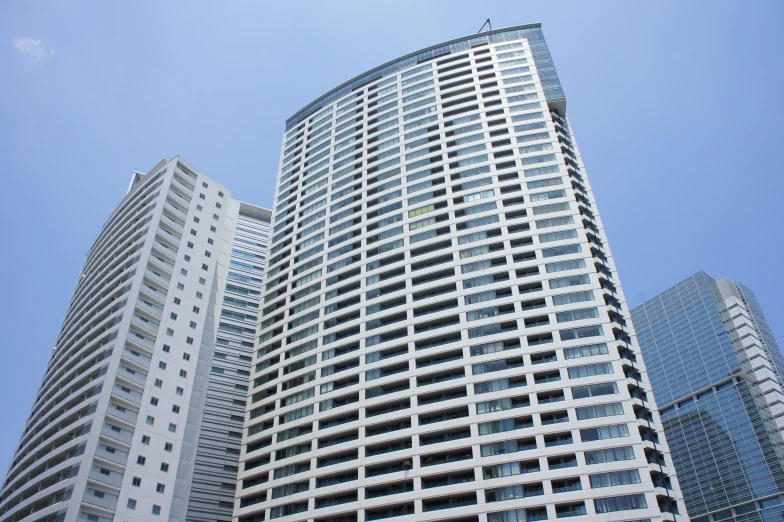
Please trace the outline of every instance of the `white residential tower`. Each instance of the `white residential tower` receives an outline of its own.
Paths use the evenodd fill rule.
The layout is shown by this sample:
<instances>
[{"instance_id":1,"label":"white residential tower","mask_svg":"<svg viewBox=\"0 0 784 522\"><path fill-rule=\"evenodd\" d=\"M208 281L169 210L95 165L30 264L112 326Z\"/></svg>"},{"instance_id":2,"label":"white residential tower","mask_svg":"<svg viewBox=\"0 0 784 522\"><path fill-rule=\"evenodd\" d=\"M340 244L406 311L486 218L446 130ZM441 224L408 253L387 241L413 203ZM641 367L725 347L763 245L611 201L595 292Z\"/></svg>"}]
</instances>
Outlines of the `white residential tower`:
<instances>
[{"instance_id":1,"label":"white residential tower","mask_svg":"<svg viewBox=\"0 0 784 522\"><path fill-rule=\"evenodd\" d=\"M268 233L270 211L231 199L230 190L200 173L179 158L161 162L147 174L135 173L127 192L88 253L34 405L0 493L0 522L204 521L231 520L251 355Z\"/></svg>"},{"instance_id":2,"label":"white residential tower","mask_svg":"<svg viewBox=\"0 0 784 522\"><path fill-rule=\"evenodd\" d=\"M400 521L516 522L562 518L598 521L685 520L682 500L627 307L590 186L566 112L566 102L539 24L475 34L419 51L374 68L328 92L288 119L282 145L270 246L244 438L235 515L239 522L364 522L389 519Z\"/></svg>"}]
</instances>

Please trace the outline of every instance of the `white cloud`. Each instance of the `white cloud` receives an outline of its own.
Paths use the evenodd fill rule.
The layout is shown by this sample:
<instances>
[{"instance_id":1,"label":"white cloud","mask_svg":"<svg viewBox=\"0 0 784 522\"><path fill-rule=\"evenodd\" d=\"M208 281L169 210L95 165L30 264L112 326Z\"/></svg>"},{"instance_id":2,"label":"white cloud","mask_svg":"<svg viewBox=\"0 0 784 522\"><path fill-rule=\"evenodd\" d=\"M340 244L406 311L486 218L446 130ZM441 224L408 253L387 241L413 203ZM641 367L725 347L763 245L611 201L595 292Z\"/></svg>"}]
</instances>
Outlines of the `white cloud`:
<instances>
[{"instance_id":1,"label":"white cloud","mask_svg":"<svg viewBox=\"0 0 784 522\"><path fill-rule=\"evenodd\" d=\"M51 56L55 54L55 50L46 43L39 39L25 38L18 38L13 41L14 48L24 55L28 56L34 63L39 63L46 62Z\"/></svg>"}]
</instances>

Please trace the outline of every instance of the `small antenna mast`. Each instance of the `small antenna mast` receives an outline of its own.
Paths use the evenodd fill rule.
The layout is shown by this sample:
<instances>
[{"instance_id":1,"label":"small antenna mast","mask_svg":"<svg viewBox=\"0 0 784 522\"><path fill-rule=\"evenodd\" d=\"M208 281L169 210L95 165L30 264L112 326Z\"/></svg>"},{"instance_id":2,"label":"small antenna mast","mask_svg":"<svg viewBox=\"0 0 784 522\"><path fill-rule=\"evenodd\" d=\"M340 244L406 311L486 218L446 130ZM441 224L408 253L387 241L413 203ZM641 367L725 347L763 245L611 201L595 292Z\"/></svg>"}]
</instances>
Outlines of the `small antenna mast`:
<instances>
[{"instance_id":1,"label":"small antenna mast","mask_svg":"<svg viewBox=\"0 0 784 522\"><path fill-rule=\"evenodd\" d=\"M492 31L492 27L490 19L488 18L480 28L480 30L476 32L479 33L486 27L484 26L488 26L490 31Z\"/></svg>"}]
</instances>

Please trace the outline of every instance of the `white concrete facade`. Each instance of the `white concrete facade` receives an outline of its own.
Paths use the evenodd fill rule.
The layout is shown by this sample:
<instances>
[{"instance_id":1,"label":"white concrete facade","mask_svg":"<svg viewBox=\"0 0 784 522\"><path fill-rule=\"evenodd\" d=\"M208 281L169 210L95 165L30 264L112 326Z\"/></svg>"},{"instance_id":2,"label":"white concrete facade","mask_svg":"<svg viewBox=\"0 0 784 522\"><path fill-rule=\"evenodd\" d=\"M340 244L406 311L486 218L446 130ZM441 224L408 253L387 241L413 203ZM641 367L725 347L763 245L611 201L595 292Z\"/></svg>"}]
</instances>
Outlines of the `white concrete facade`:
<instances>
[{"instance_id":1,"label":"white concrete facade","mask_svg":"<svg viewBox=\"0 0 784 522\"><path fill-rule=\"evenodd\" d=\"M780 433L784 436L784 391L782 387L782 377L777 363L782 366L781 352L772 334L767 339L758 323L763 321L766 327L767 323L761 310L754 313L747 300L750 296L756 300L750 291L738 283L726 278L716 281L717 285L731 318L731 324L737 335L737 342L743 349L744 360L750 366L749 373L753 374L756 384L759 388Z\"/></svg>"},{"instance_id":2,"label":"white concrete facade","mask_svg":"<svg viewBox=\"0 0 784 522\"><path fill-rule=\"evenodd\" d=\"M181 488L192 478L210 380L210 368L235 234L244 204L230 198L230 191L178 158L161 162L147 174L134 173L127 193L105 224L87 256L31 414L0 493L0 520L41 522L178 520L174 513L183 511L191 488ZM235 361L234 369L248 371L249 362ZM258 215L269 211L252 207Z\"/></svg>"},{"instance_id":3,"label":"white concrete facade","mask_svg":"<svg viewBox=\"0 0 784 522\"><path fill-rule=\"evenodd\" d=\"M408 55L366 73L323 96L289 120L282 147L268 262L240 468L235 517L240 522L365 522L371 520L513 522L571 517L577 520L686 520L685 511L625 300L584 167L565 110L566 104L538 24L474 35Z\"/></svg>"}]
</instances>

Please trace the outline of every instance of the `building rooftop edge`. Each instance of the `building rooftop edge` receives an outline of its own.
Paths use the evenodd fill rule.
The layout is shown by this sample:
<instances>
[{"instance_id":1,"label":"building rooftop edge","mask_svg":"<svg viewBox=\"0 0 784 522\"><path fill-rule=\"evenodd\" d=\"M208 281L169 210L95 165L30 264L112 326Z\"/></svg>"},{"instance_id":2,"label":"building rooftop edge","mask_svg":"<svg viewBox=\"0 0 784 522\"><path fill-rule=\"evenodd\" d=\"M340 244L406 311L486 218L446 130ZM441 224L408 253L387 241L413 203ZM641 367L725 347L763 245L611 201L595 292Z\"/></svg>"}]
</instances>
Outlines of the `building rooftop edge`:
<instances>
[{"instance_id":1,"label":"building rooftop edge","mask_svg":"<svg viewBox=\"0 0 784 522\"><path fill-rule=\"evenodd\" d=\"M365 76L387 67L397 62L402 61L422 53L442 47L464 41L488 35L518 30L527 29L541 28L541 23L533 23L506 27L499 29L472 34L443 42L417 50L397 58L388 61L380 65L367 70L355 76L323 94L302 107L286 120L287 130L291 121L308 108L325 98Z\"/></svg>"},{"instance_id":2,"label":"building rooftop edge","mask_svg":"<svg viewBox=\"0 0 784 522\"><path fill-rule=\"evenodd\" d=\"M645 299L637 305L629 309L633 314L635 310L644 308L647 305L652 301L661 297L665 293L670 291L692 279L703 275L715 283L718 282L712 276L703 270L698 270L689 276L684 278L676 283L670 285L664 289L658 292L651 297ZM733 281L728 278L723 279L727 279L731 282Z\"/></svg>"},{"instance_id":3,"label":"building rooftop edge","mask_svg":"<svg viewBox=\"0 0 784 522\"><path fill-rule=\"evenodd\" d=\"M126 195L114 211L116 211L128 195L135 184L144 179L164 166L174 163L182 163L188 168L196 172L206 176L206 175L188 163L179 155L175 155L170 160L164 159L160 160L152 169L145 173L141 171L133 171L130 183L126 192ZM272 214L272 210L250 203L244 202L233 197L240 205L240 214L270 222ZM215 179L216 183L221 183Z\"/></svg>"},{"instance_id":4,"label":"building rooftop edge","mask_svg":"<svg viewBox=\"0 0 784 522\"><path fill-rule=\"evenodd\" d=\"M240 214L255 218L260 219L264 221L271 222L272 210L249 203L237 200L240 205Z\"/></svg>"}]
</instances>

